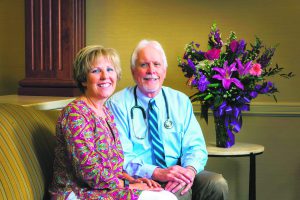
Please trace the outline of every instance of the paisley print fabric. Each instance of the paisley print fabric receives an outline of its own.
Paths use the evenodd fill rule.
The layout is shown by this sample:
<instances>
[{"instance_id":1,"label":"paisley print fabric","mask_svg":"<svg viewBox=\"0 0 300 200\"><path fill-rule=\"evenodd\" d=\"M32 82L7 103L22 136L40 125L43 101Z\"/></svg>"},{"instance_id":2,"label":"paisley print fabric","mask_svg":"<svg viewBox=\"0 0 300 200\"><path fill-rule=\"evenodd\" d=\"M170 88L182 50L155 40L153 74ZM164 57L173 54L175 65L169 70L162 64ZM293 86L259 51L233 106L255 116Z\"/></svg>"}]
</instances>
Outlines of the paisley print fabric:
<instances>
[{"instance_id":1,"label":"paisley print fabric","mask_svg":"<svg viewBox=\"0 0 300 200\"><path fill-rule=\"evenodd\" d=\"M79 199L102 199L125 200L129 199L133 200L138 199L141 192L140 190L133 190L126 188L118 189L117 186L122 178L124 157L121 144L119 139L119 135L112 115L106 107L104 109L106 116L105 120L98 116L90 109L84 101L78 100L74 100L62 110L61 114L58 120L56 129L57 145L55 151L54 172L53 181L50 190L53 199L66 199L71 192L73 191Z\"/></svg>"}]
</instances>

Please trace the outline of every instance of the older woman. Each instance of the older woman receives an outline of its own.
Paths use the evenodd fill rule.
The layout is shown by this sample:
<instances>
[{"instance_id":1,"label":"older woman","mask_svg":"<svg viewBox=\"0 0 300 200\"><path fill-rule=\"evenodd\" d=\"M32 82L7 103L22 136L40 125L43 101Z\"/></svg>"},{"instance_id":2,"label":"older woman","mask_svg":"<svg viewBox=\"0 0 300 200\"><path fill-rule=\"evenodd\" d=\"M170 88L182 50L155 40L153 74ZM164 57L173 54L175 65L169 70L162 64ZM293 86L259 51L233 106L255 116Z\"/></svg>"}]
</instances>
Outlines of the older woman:
<instances>
[{"instance_id":1,"label":"older woman","mask_svg":"<svg viewBox=\"0 0 300 200\"><path fill-rule=\"evenodd\" d=\"M110 48L105 48L101 46L88 46L79 51L75 59L74 64L73 76L82 94L82 95L66 106L62 111L57 123L57 146L55 151L54 172L53 180L50 190L52 199L112 199L117 200L126 199L145 199L149 198L176 199L171 193L163 190L157 182L144 178L135 179L131 177L123 171L123 166L124 158L118 132L112 114L104 104L114 91L121 72L119 56L115 50Z\"/></svg>"}]
</instances>

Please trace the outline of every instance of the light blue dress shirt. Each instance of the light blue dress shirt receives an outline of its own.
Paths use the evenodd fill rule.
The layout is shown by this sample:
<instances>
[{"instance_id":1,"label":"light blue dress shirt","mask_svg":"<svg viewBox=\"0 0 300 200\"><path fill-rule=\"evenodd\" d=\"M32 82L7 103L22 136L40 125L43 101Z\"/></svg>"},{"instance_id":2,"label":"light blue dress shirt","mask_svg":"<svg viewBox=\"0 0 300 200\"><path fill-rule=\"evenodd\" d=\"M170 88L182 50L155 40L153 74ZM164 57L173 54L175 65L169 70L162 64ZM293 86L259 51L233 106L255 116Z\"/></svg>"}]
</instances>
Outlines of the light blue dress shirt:
<instances>
[{"instance_id":1,"label":"light blue dress shirt","mask_svg":"<svg viewBox=\"0 0 300 200\"><path fill-rule=\"evenodd\" d=\"M199 124L193 112L192 104L186 95L173 89L167 87L163 87L168 104L170 120L174 123L171 129L164 128L164 123L167 119L166 103L161 92L154 98L157 106L158 114L158 130L164 146L166 163L168 167L178 164L183 167L192 166L196 169L198 173L204 169L208 158L205 141ZM151 178L156 167L154 155L151 150L151 142L148 131L147 119L148 117L148 103L150 99L141 93L138 87L136 91L138 105L142 107L146 113L146 119L143 118L141 110L137 108L133 109L133 120L131 116L131 110L135 104L134 93L134 87L130 87L122 90L113 95L106 103L114 115L116 124L119 131L121 141L124 153L124 168L126 172L132 176L139 177L144 177Z\"/></svg>"}]
</instances>

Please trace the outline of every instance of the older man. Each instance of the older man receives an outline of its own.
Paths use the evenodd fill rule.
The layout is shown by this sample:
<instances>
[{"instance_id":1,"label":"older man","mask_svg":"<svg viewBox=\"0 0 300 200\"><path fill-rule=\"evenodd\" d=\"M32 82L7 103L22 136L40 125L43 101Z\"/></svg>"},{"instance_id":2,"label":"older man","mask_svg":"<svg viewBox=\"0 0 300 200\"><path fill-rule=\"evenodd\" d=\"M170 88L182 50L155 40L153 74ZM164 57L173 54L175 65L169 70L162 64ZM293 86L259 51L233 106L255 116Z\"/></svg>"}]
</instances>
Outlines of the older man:
<instances>
[{"instance_id":1,"label":"older man","mask_svg":"<svg viewBox=\"0 0 300 200\"><path fill-rule=\"evenodd\" d=\"M133 52L131 60L131 70L136 86L126 88L112 96L112 97L107 103L114 115L117 126L120 133L122 145L125 157L124 166L126 172L133 176L151 178L162 183L166 190L173 192L180 199L228 199L228 186L226 181L222 175L204 170L208 157L204 138L199 124L194 115L191 102L185 94L170 88L163 85L167 69L167 60L162 46L156 41L142 40L137 46Z\"/></svg>"}]
</instances>

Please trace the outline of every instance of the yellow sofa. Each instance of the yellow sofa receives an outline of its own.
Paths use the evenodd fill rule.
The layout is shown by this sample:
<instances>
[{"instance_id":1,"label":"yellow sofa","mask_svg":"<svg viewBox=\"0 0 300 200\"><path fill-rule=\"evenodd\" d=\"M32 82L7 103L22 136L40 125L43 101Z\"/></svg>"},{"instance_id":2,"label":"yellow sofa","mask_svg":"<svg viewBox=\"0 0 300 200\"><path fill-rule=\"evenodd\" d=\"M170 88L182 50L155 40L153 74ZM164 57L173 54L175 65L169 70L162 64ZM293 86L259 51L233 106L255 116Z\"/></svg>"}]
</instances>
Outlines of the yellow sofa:
<instances>
[{"instance_id":1,"label":"yellow sofa","mask_svg":"<svg viewBox=\"0 0 300 200\"><path fill-rule=\"evenodd\" d=\"M8 104L0 104L0 199L17 200L35 200L48 199L49 197L47 190L52 177L52 166L54 157L55 137L55 126L59 111L46 111L36 110L32 108L18 105Z\"/></svg>"}]
</instances>

